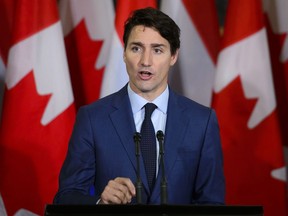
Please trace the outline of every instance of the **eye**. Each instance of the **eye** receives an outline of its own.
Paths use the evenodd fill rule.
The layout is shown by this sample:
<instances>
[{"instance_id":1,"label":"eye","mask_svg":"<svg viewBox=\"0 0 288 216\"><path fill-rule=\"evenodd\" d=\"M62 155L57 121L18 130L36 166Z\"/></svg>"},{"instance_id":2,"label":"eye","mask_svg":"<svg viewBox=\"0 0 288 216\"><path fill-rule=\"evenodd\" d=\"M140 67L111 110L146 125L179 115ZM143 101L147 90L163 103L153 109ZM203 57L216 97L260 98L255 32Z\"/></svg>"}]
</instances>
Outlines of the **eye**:
<instances>
[{"instance_id":1,"label":"eye","mask_svg":"<svg viewBox=\"0 0 288 216\"><path fill-rule=\"evenodd\" d=\"M154 48L154 52L157 54L159 54L163 53L162 49L158 48Z\"/></svg>"},{"instance_id":2,"label":"eye","mask_svg":"<svg viewBox=\"0 0 288 216\"><path fill-rule=\"evenodd\" d=\"M139 46L135 46L131 47L132 52L139 52L141 50Z\"/></svg>"}]
</instances>

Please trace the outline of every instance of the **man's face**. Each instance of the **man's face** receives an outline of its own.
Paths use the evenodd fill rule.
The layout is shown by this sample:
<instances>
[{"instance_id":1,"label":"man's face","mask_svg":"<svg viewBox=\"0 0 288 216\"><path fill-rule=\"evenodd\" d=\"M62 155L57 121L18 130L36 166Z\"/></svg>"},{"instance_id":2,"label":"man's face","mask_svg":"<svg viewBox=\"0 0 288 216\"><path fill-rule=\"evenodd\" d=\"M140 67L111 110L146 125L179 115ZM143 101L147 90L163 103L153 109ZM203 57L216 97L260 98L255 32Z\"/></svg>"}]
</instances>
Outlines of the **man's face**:
<instances>
[{"instance_id":1,"label":"man's face","mask_svg":"<svg viewBox=\"0 0 288 216\"><path fill-rule=\"evenodd\" d=\"M124 52L124 59L130 82L130 85L133 91L150 101L153 100L161 94L165 89L167 85L168 79L168 73L171 66L175 64L178 56L178 50L175 55L171 56L170 46L169 42L164 38L156 31L152 28L146 27L140 25L134 27L131 32L128 39L126 48Z\"/></svg>"}]
</instances>

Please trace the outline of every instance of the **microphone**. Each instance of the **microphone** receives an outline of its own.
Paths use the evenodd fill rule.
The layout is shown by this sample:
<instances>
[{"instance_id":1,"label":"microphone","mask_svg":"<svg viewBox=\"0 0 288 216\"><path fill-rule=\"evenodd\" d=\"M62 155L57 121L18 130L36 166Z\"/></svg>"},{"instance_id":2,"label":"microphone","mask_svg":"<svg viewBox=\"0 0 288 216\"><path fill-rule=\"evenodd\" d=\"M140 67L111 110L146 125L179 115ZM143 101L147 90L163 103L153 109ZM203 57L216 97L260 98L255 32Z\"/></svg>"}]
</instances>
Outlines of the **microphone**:
<instances>
[{"instance_id":1,"label":"microphone","mask_svg":"<svg viewBox=\"0 0 288 216\"><path fill-rule=\"evenodd\" d=\"M135 132L134 137L135 148L135 152L137 163L137 171L136 188L136 193L137 203L140 204L142 203L142 182L140 176L140 148L141 134L139 132Z\"/></svg>"},{"instance_id":2,"label":"microphone","mask_svg":"<svg viewBox=\"0 0 288 216\"><path fill-rule=\"evenodd\" d=\"M157 130L156 136L159 143L159 147L160 165L162 170L161 183L161 204L167 204L167 182L165 172L164 155L164 134L160 129L158 132Z\"/></svg>"}]
</instances>

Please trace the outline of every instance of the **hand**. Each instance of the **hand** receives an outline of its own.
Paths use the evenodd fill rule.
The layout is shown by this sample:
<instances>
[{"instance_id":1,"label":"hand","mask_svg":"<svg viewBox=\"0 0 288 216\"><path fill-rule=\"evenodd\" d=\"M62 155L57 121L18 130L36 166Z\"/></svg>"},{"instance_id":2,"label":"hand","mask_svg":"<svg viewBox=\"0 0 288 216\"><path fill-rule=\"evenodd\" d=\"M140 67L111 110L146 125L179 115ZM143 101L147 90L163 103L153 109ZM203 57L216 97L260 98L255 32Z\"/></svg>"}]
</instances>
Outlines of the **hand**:
<instances>
[{"instance_id":1,"label":"hand","mask_svg":"<svg viewBox=\"0 0 288 216\"><path fill-rule=\"evenodd\" d=\"M113 180L110 180L101 195L101 199L99 203L100 204L126 204L131 202L132 196L133 198L136 194L135 186L134 185L129 178L118 177Z\"/></svg>"}]
</instances>

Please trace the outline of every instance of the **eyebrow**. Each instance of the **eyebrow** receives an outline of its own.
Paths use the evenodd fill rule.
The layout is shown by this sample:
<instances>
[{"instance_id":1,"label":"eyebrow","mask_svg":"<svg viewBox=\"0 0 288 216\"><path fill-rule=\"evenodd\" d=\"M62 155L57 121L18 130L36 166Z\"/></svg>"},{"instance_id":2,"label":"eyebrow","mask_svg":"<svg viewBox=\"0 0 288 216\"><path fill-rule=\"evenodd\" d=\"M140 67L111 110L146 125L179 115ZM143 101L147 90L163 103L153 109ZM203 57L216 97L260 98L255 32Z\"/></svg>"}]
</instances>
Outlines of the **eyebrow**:
<instances>
[{"instance_id":1,"label":"eyebrow","mask_svg":"<svg viewBox=\"0 0 288 216\"><path fill-rule=\"evenodd\" d=\"M151 45L153 48L158 47L166 47L166 45L165 44L157 43L152 43ZM144 47L144 44L140 42L131 42L130 46L131 45L135 45L139 46Z\"/></svg>"}]
</instances>

